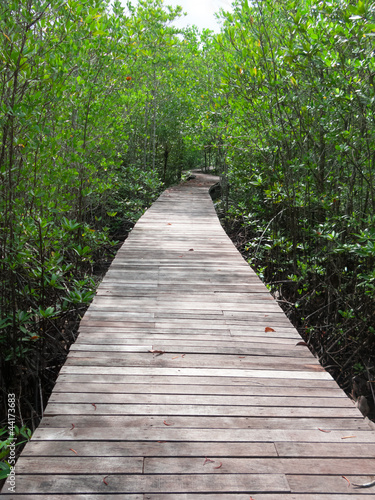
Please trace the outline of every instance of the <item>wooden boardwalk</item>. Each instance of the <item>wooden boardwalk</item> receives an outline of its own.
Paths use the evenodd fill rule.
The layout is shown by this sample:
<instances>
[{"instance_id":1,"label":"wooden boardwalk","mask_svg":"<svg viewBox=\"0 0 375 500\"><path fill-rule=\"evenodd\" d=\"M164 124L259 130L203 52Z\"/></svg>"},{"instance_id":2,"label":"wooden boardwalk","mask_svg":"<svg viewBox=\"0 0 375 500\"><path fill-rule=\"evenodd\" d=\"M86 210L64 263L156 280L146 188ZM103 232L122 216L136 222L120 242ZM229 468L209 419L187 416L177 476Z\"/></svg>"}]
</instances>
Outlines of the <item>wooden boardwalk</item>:
<instances>
[{"instance_id":1,"label":"wooden boardwalk","mask_svg":"<svg viewBox=\"0 0 375 500\"><path fill-rule=\"evenodd\" d=\"M220 226L207 190L214 178L200 176L195 180L166 191L139 221L113 262L80 326L80 334L62 369L40 425L25 448L16 466L16 494L7 494L8 483L3 488L4 498L63 499L212 500L308 500L375 498L375 487L359 489L348 483L364 483L375 479L375 435L360 413L304 345L298 345L301 338L258 278L242 258Z\"/></svg>"}]
</instances>

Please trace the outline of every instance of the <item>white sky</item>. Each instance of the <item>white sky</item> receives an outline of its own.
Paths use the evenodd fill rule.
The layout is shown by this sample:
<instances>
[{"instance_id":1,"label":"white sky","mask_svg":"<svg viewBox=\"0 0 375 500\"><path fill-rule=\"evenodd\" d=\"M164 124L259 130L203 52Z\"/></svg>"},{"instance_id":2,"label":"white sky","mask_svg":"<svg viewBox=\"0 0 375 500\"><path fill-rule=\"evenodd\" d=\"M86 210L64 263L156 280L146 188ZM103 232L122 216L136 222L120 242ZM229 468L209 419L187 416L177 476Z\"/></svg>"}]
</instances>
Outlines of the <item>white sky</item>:
<instances>
[{"instance_id":1,"label":"white sky","mask_svg":"<svg viewBox=\"0 0 375 500\"><path fill-rule=\"evenodd\" d=\"M222 8L226 11L231 11L232 0L163 0L165 5L171 5L175 7L179 5L183 8L183 12L187 12L187 16L183 16L174 23L175 26L179 28L195 25L201 30L207 28L218 33L220 30L220 25L217 21L214 15L215 12L219 12L219 9ZM121 0L121 4L126 5L126 0ZM134 5L138 2L135 0L131 0L132 4Z\"/></svg>"},{"instance_id":2,"label":"white sky","mask_svg":"<svg viewBox=\"0 0 375 500\"><path fill-rule=\"evenodd\" d=\"M220 25L215 18L214 13L219 11L220 7L227 11L232 10L231 5L233 0L164 0L164 4L175 6L180 5L187 14L187 16L181 18L174 24L178 27L184 27L195 24L201 31L204 27L210 29L216 32L220 32Z\"/></svg>"}]
</instances>

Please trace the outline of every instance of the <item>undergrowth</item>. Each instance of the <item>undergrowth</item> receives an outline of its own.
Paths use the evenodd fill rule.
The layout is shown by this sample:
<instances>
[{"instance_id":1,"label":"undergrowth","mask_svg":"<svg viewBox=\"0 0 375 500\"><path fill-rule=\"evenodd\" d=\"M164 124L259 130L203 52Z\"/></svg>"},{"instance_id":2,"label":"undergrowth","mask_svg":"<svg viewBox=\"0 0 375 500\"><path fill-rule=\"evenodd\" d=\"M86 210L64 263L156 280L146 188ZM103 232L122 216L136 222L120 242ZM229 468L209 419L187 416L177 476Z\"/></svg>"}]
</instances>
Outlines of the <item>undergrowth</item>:
<instances>
[{"instance_id":1,"label":"undergrowth","mask_svg":"<svg viewBox=\"0 0 375 500\"><path fill-rule=\"evenodd\" d=\"M369 407L365 412L374 420L375 355L374 357L375 336L373 283L364 280L371 268L367 258L366 250L374 240L373 235L366 229L353 236L352 244L339 241L339 235L343 230L328 232L322 223L318 232L303 225L303 220L299 221L304 238L293 243L293 239L288 230L288 221L280 216L277 229L272 225L255 217L247 217L221 212L221 221L228 234L247 262L253 267L321 363L350 397L356 400L361 396L365 397Z\"/></svg>"}]
</instances>

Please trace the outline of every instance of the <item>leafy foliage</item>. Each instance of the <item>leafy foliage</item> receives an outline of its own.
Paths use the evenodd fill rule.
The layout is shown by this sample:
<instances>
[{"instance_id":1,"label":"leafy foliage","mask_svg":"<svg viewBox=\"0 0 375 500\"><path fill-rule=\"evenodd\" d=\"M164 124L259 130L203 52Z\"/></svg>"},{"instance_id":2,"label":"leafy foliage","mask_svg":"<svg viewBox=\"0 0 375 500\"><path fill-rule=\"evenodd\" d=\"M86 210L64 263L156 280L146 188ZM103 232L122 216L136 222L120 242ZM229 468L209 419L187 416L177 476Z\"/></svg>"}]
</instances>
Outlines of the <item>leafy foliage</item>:
<instances>
[{"instance_id":1,"label":"leafy foliage","mask_svg":"<svg viewBox=\"0 0 375 500\"><path fill-rule=\"evenodd\" d=\"M117 238L122 239L167 183L179 181L183 170L200 161L200 150L191 137L199 107L194 97L201 82L190 77L199 54L199 36L195 29L180 32L170 25L181 13L181 8L164 7L161 0L140 1L135 8L130 2L125 8L118 0L112 5L103 0L76 1L6 0L0 6L0 234L0 301L1 389L4 396L9 392L17 393L17 414L34 428L45 404L45 397L75 335L75 324L93 297L98 279L97 270L103 268L113 253ZM7 413L5 396L1 414Z\"/></svg>"},{"instance_id":2,"label":"leafy foliage","mask_svg":"<svg viewBox=\"0 0 375 500\"><path fill-rule=\"evenodd\" d=\"M375 196L374 183L374 75L373 38L375 34L374 5L369 2L297 0L278 2L272 0L249 2L243 0L235 3L234 13L221 13L226 26L217 38L218 49L225 55L220 100L228 103L233 117L225 140L228 144L228 178L231 185L229 218L242 226L243 248L252 262L272 285L289 313L307 334L311 344L349 392L359 368L369 378L368 370L373 367L372 350L374 346L373 314L374 308L374 248L373 244Z\"/></svg>"}]
</instances>

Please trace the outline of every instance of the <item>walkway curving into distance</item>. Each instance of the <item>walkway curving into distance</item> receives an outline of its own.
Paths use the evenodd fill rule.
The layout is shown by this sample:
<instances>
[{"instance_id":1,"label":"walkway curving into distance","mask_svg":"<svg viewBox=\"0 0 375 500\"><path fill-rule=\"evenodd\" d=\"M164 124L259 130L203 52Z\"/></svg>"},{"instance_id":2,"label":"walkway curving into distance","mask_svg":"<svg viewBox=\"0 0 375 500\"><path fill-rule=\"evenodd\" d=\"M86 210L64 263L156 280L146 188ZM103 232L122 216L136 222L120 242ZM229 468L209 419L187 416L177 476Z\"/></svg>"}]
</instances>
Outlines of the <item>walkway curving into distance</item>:
<instances>
[{"instance_id":1,"label":"walkway curving into distance","mask_svg":"<svg viewBox=\"0 0 375 500\"><path fill-rule=\"evenodd\" d=\"M276 302L227 237L216 216L207 188L217 179L199 174L196 179L165 191L139 221L115 258L81 324L80 333L62 369L40 425L25 448L16 466L16 494L6 495L8 484L3 487L4 498L60 499L201 500L318 500L375 498L375 488L358 489L349 483L367 483L375 478L375 435L356 408L309 351Z\"/></svg>"}]
</instances>

